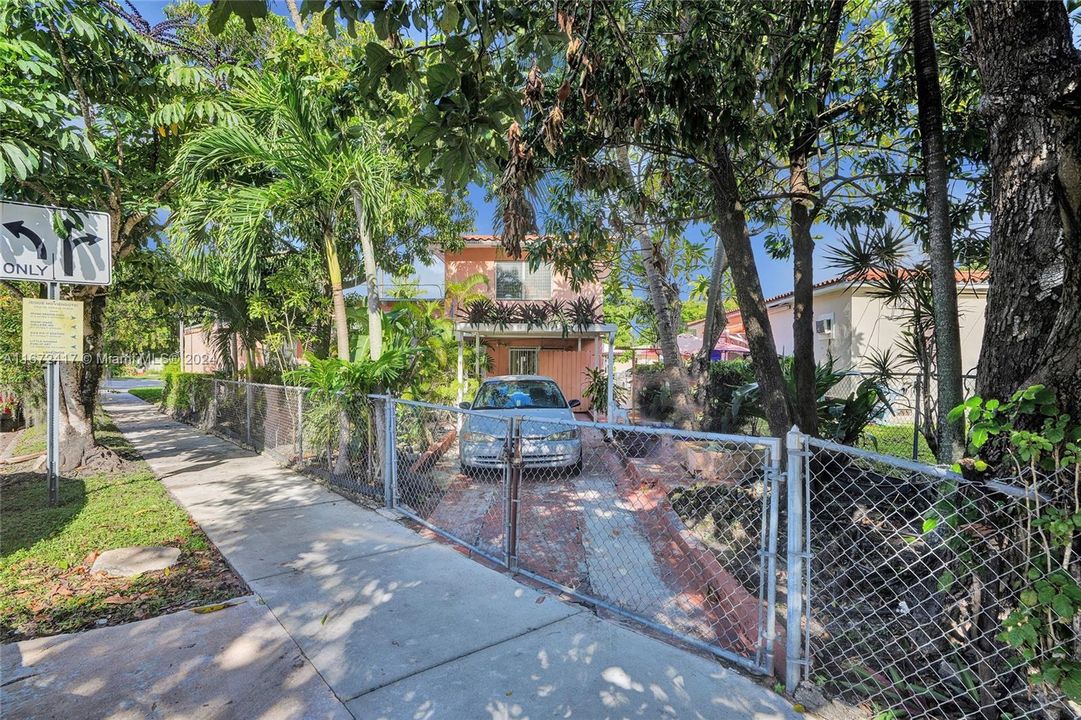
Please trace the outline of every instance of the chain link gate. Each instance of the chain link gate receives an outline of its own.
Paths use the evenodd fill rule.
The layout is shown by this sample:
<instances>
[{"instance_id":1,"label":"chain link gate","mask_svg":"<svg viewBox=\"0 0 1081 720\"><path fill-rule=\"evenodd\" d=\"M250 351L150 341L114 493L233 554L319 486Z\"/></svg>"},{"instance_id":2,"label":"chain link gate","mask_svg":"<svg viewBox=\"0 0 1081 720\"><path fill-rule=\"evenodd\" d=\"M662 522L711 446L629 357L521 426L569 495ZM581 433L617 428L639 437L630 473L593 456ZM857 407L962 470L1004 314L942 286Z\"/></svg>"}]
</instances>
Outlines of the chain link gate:
<instances>
[{"instance_id":1,"label":"chain link gate","mask_svg":"<svg viewBox=\"0 0 1081 720\"><path fill-rule=\"evenodd\" d=\"M615 615L627 618L664 636L710 652L759 673L772 673L774 654L781 441L770 438L725 435L476 411L378 396L387 403L388 455L393 464L386 472L388 505L429 529L485 559Z\"/></svg>"}]
</instances>

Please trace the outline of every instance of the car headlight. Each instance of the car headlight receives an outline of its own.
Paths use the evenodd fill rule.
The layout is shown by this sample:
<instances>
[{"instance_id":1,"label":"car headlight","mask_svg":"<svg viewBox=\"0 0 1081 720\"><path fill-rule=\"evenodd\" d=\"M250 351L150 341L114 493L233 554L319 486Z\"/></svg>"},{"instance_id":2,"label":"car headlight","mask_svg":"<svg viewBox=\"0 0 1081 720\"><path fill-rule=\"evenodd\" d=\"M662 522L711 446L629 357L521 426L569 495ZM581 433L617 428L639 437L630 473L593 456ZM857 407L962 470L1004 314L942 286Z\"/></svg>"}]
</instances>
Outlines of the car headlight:
<instances>
[{"instance_id":1,"label":"car headlight","mask_svg":"<svg viewBox=\"0 0 1081 720\"><path fill-rule=\"evenodd\" d=\"M462 438L464 441L471 442L493 442L502 441L503 438L484 433L472 431L463 432Z\"/></svg>"},{"instance_id":2,"label":"car headlight","mask_svg":"<svg viewBox=\"0 0 1081 720\"><path fill-rule=\"evenodd\" d=\"M578 430L574 429L562 431L551 434L546 437L546 440L553 441L561 441L578 439Z\"/></svg>"}]
</instances>

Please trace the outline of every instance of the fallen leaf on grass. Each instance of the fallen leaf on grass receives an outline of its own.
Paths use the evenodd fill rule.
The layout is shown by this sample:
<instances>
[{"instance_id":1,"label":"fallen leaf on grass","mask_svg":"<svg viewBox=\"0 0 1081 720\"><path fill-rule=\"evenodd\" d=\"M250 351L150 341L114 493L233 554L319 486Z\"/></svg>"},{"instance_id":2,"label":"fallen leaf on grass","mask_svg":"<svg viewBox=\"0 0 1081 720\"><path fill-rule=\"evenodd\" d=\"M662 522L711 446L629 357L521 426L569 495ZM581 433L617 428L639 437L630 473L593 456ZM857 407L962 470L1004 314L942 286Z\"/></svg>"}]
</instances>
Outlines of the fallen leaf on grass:
<instances>
[{"instance_id":1,"label":"fallen leaf on grass","mask_svg":"<svg viewBox=\"0 0 1081 720\"><path fill-rule=\"evenodd\" d=\"M122 595L112 595L105 598L102 602L109 605L119 605L128 604L133 601L133 598L121 596Z\"/></svg>"},{"instance_id":2,"label":"fallen leaf on grass","mask_svg":"<svg viewBox=\"0 0 1081 720\"><path fill-rule=\"evenodd\" d=\"M96 550L91 552L83 559L82 564L87 567L91 567L98 557L100 553Z\"/></svg>"}]
</instances>

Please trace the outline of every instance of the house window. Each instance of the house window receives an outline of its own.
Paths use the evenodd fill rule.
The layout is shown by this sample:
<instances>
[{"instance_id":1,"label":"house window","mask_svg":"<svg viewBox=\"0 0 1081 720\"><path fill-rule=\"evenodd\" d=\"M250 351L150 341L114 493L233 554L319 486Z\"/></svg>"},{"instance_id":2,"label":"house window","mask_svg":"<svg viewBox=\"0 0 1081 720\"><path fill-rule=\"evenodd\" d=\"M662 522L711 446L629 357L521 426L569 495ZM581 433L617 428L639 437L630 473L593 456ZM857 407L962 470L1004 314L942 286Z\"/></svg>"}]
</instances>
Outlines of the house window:
<instances>
[{"instance_id":1,"label":"house window","mask_svg":"<svg viewBox=\"0 0 1081 720\"><path fill-rule=\"evenodd\" d=\"M528 262L520 261L501 261L496 263L496 300L516 299L529 300L549 299L551 295L551 266L543 263L535 270L530 270Z\"/></svg>"},{"instance_id":2,"label":"house window","mask_svg":"<svg viewBox=\"0 0 1081 720\"><path fill-rule=\"evenodd\" d=\"M509 373L513 375L535 375L539 374L539 350L535 348L511 348L510 351Z\"/></svg>"},{"instance_id":3,"label":"house window","mask_svg":"<svg viewBox=\"0 0 1081 720\"><path fill-rule=\"evenodd\" d=\"M830 313L831 314L825 314L815 321L815 330L817 335L829 337L833 335L834 314Z\"/></svg>"}]
</instances>

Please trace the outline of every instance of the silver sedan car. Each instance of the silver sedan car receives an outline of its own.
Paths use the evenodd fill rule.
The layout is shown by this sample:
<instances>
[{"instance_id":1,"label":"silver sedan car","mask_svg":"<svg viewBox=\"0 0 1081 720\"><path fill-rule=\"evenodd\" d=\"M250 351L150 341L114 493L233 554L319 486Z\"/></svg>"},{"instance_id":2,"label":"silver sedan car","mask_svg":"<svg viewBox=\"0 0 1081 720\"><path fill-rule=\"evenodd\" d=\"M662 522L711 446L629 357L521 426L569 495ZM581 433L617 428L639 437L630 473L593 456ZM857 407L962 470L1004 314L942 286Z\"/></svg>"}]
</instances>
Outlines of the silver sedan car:
<instances>
[{"instance_id":1,"label":"silver sedan car","mask_svg":"<svg viewBox=\"0 0 1081 720\"><path fill-rule=\"evenodd\" d=\"M575 475L580 472L582 461L581 431L574 423L573 408L581 404L578 400L567 401L555 381L545 376L520 375L489 378L482 383L472 403L462 403L460 407L484 413L465 415L460 438L460 461L463 474L474 474L478 471L502 469L506 464L506 441L511 417L522 417L522 461L525 468L538 469L549 468Z\"/></svg>"}]
</instances>

